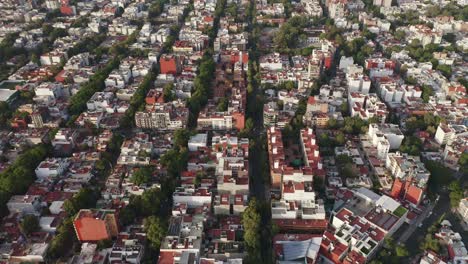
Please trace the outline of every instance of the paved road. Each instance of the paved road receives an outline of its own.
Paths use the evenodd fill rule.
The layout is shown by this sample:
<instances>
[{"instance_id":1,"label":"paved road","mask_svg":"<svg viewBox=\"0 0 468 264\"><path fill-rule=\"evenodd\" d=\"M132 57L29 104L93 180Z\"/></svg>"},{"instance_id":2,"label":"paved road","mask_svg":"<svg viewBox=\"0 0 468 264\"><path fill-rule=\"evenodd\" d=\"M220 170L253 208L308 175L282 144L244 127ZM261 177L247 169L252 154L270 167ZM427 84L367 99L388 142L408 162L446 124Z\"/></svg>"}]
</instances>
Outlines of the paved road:
<instances>
[{"instance_id":1,"label":"paved road","mask_svg":"<svg viewBox=\"0 0 468 264\"><path fill-rule=\"evenodd\" d=\"M400 244L405 243L413 234L417 229L422 222L427 218L437 204L438 203L438 199L433 203L432 203L426 207L426 208L419 216L416 220L415 223L410 225L408 229L398 238L397 243Z\"/></svg>"},{"instance_id":2,"label":"paved road","mask_svg":"<svg viewBox=\"0 0 468 264\"><path fill-rule=\"evenodd\" d=\"M448 192L440 192L440 198L439 200L432 210L432 214L423 221L421 227L417 227L416 231L411 234L406 240L405 244L411 256L416 256L419 252L419 246L427 233L429 227L439 220L440 217L445 214L444 218L450 221L452 225L452 229L457 232L461 233L463 239L465 243L467 243L468 237L468 232L465 232L461 226L459 221L456 215L451 211L449 194ZM410 226L409 229L413 227Z\"/></svg>"}]
</instances>

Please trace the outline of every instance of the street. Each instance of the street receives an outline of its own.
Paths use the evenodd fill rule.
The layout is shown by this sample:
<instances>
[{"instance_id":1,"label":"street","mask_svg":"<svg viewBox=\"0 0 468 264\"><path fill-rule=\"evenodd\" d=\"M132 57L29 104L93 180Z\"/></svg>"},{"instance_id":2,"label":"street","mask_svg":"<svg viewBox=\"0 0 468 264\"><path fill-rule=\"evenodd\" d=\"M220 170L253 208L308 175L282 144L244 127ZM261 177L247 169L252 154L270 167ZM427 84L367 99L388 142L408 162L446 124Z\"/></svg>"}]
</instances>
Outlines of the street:
<instances>
[{"instance_id":1,"label":"street","mask_svg":"<svg viewBox=\"0 0 468 264\"><path fill-rule=\"evenodd\" d=\"M468 232L465 232L460 224L458 217L451 210L450 203L449 192L440 192L440 197L439 201L435 204L432 210L428 210L428 212L433 212L427 217L422 220L422 227L417 227L421 222L419 222L409 227L408 230L403 233L402 237L398 238L398 242L404 241L407 248L409 252L409 256L415 257L420 251L419 246L427 233L429 227L439 220L440 217L445 214L444 218L450 221L452 225L452 229L457 232L461 234L463 238L463 242L466 244L468 241ZM409 235L405 235L411 230L413 230ZM403 236L407 236L406 238Z\"/></svg>"},{"instance_id":2,"label":"street","mask_svg":"<svg viewBox=\"0 0 468 264\"><path fill-rule=\"evenodd\" d=\"M396 242L399 244L406 243L406 242L412 235L417 228L423 223L433 210L436 205L437 205L438 201L437 199L436 201L427 206L425 209L419 216L416 220L415 223L411 224L408 228L401 236L397 238Z\"/></svg>"}]
</instances>

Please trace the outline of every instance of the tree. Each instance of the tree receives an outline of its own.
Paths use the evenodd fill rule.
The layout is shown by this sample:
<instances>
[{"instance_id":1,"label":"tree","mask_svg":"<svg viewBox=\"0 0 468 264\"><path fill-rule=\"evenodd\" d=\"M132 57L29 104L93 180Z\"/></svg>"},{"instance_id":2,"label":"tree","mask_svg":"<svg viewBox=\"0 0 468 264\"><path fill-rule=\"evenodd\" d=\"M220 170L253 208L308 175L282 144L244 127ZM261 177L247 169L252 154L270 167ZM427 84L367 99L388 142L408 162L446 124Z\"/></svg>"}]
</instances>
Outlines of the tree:
<instances>
[{"instance_id":1,"label":"tree","mask_svg":"<svg viewBox=\"0 0 468 264\"><path fill-rule=\"evenodd\" d=\"M440 249L439 241L437 239L433 238L432 234L427 234L425 237L425 238L420 247L423 250L431 250L437 253Z\"/></svg>"},{"instance_id":2,"label":"tree","mask_svg":"<svg viewBox=\"0 0 468 264\"><path fill-rule=\"evenodd\" d=\"M126 226L134 222L134 221L137 216L132 204L129 204L120 211L119 216L119 220L121 225Z\"/></svg>"},{"instance_id":3,"label":"tree","mask_svg":"<svg viewBox=\"0 0 468 264\"><path fill-rule=\"evenodd\" d=\"M348 114L349 110L348 111L348 106L347 102L343 102L341 106L340 105L340 109L341 113L345 115Z\"/></svg>"},{"instance_id":4,"label":"tree","mask_svg":"<svg viewBox=\"0 0 468 264\"><path fill-rule=\"evenodd\" d=\"M449 185L453 178L453 171L446 167L441 163L437 161L427 160L426 162L425 160L425 165L426 169L430 172L430 177L428 182L428 186L431 191L434 192L438 191L440 187Z\"/></svg>"},{"instance_id":5,"label":"tree","mask_svg":"<svg viewBox=\"0 0 468 264\"><path fill-rule=\"evenodd\" d=\"M146 216L155 215L161 213L161 207L162 201L166 199L164 194L160 189L156 188L152 188L147 190L140 196L135 198L134 203L135 209L139 216L140 215Z\"/></svg>"},{"instance_id":6,"label":"tree","mask_svg":"<svg viewBox=\"0 0 468 264\"><path fill-rule=\"evenodd\" d=\"M458 163L460 166L460 170L464 173L468 173L468 152L463 152L465 153L462 153L459 159Z\"/></svg>"},{"instance_id":7,"label":"tree","mask_svg":"<svg viewBox=\"0 0 468 264\"><path fill-rule=\"evenodd\" d=\"M20 224L20 229L22 233L26 236L29 236L30 234L39 230L39 222L36 216L31 214L32 215L26 215L23 219Z\"/></svg>"},{"instance_id":8,"label":"tree","mask_svg":"<svg viewBox=\"0 0 468 264\"><path fill-rule=\"evenodd\" d=\"M250 118L247 118L245 125L245 130L249 132L254 128L254 123L253 119L249 117Z\"/></svg>"},{"instance_id":9,"label":"tree","mask_svg":"<svg viewBox=\"0 0 468 264\"><path fill-rule=\"evenodd\" d=\"M99 250L106 249L112 247L113 243L111 239L104 239L97 242L97 249Z\"/></svg>"},{"instance_id":10,"label":"tree","mask_svg":"<svg viewBox=\"0 0 468 264\"><path fill-rule=\"evenodd\" d=\"M167 168L169 175L175 177L184 169L186 168L186 166L188 158L188 152L186 148L182 148L178 150L176 149L172 149L166 152L160 159L160 163Z\"/></svg>"},{"instance_id":11,"label":"tree","mask_svg":"<svg viewBox=\"0 0 468 264\"><path fill-rule=\"evenodd\" d=\"M452 74L452 70L451 66L447 65L438 65L437 67L437 71L438 69L446 78L450 78Z\"/></svg>"},{"instance_id":12,"label":"tree","mask_svg":"<svg viewBox=\"0 0 468 264\"><path fill-rule=\"evenodd\" d=\"M0 126L5 127L7 126L8 122L8 121L11 117L13 113L8 104L9 103L4 102L0 102Z\"/></svg>"},{"instance_id":13,"label":"tree","mask_svg":"<svg viewBox=\"0 0 468 264\"><path fill-rule=\"evenodd\" d=\"M223 112L228 110L228 104L229 102L227 97L224 97L220 99L217 106L217 111L222 112Z\"/></svg>"},{"instance_id":14,"label":"tree","mask_svg":"<svg viewBox=\"0 0 468 264\"><path fill-rule=\"evenodd\" d=\"M397 30L394 35L397 40L402 40L406 37L406 33L402 30Z\"/></svg>"},{"instance_id":15,"label":"tree","mask_svg":"<svg viewBox=\"0 0 468 264\"><path fill-rule=\"evenodd\" d=\"M345 144L346 140L345 136L342 132L338 132L335 139L338 146L339 145L341 146Z\"/></svg>"},{"instance_id":16,"label":"tree","mask_svg":"<svg viewBox=\"0 0 468 264\"><path fill-rule=\"evenodd\" d=\"M334 129L338 127L338 121L334 118L330 118L327 123L327 127L330 129Z\"/></svg>"},{"instance_id":17,"label":"tree","mask_svg":"<svg viewBox=\"0 0 468 264\"><path fill-rule=\"evenodd\" d=\"M153 170L151 167L147 166L148 167L143 167L134 172L131 178L131 181L136 185L140 185L150 183L152 180L152 174Z\"/></svg>"},{"instance_id":18,"label":"tree","mask_svg":"<svg viewBox=\"0 0 468 264\"><path fill-rule=\"evenodd\" d=\"M402 245L395 247L396 255L399 257L404 257L409 256L409 254L408 249L404 246L400 246Z\"/></svg>"},{"instance_id":19,"label":"tree","mask_svg":"<svg viewBox=\"0 0 468 264\"><path fill-rule=\"evenodd\" d=\"M155 249L159 249L161 245L162 240L164 239L167 228L165 224L161 221L161 219L155 216L150 216L144 220L144 227L147 234L147 237L150 242L150 245Z\"/></svg>"},{"instance_id":20,"label":"tree","mask_svg":"<svg viewBox=\"0 0 468 264\"><path fill-rule=\"evenodd\" d=\"M464 196L464 194L463 190L460 185L461 185L460 182L456 181L452 181L449 185L448 190L449 188L450 193L449 195L450 199L450 203L452 208L456 208L458 207L461 200Z\"/></svg>"},{"instance_id":21,"label":"tree","mask_svg":"<svg viewBox=\"0 0 468 264\"><path fill-rule=\"evenodd\" d=\"M417 137L413 136L408 136L410 137L405 137L401 146L400 147L400 151L406 153L411 154L409 155L419 156L423 145L421 139Z\"/></svg>"},{"instance_id":22,"label":"tree","mask_svg":"<svg viewBox=\"0 0 468 264\"><path fill-rule=\"evenodd\" d=\"M57 234L52 240L49 246L47 253L47 259L57 259L64 256L69 252L73 245L76 239L76 235L74 230L73 221L71 218L66 218L59 227ZM48 263L53 263L56 261L45 261Z\"/></svg>"},{"instance_id":23,"label":"tree","mask_svg":"<svg viewBox=\"0 0 468 264\"><path fill-rule=\"evenodd\" d=\"M352 163L346 163L344 166L340 167L340 174L345 178L355 178L359 176L357 174Z\"/></svg>"},{"instance_id":24,"label":"tree","mask_svg":"<svg viewBox=\"0 0 468 264\"><path fill-rule=\"evenodd\" d=\"M174 85L173 83L169 83L165 85L163 89L163 94L164 102L171 102L175 100L176 98L175 94L173 90L174 90Z\"/></svg>"},{"instance_id":25,"label":"tree","mask_svg":"<svg viewBox=\"0 0 468 264\"><path fill-rule=\"evenodd\" d=\"M261 221L261 216L259 212L259 205L256 199L254 198L250 200L249 205L246 209L242 215L242 222L244 229L244 240L247 247L249 251L249 255L258 256L260 251L261 243L261 232L262 228Z\"/></svg>"},{"instance_id":26,"label":"tree","mask_svg":"<svg viewBox=\"0 0 468 264\"><path fill-rule=\"evenodd\" d=\"M95 192L95 190L88 188L83 188L76 194L71 198L65 201L64 205L64 209L70 217L76 214L79 210L87 208L91 208L95 207L99 195Z\"/></svg>"},{"instance_id":27,"label":"tree","mask_svg":"<svg viewBox=\"0 0 468 264\"><path fill-rule=\"evenodd\" d=\"M283 51L288 51L292 49L296 48L299 43L298 38L299 40L304 33L304 28L307 28L309 22L306 17L294 16L281 26L278 32L274 38L274 42L278 50Z\"/></svg>"}]
</instances>

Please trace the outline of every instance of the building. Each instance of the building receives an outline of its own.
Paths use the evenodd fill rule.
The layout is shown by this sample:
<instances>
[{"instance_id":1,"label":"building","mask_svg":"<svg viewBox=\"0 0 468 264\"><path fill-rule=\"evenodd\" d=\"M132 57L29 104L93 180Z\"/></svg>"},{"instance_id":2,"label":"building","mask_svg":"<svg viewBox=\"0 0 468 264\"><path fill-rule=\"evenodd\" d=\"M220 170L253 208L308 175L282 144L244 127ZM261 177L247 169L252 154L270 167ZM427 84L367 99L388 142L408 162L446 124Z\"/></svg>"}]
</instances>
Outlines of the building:
<instances>
[{"instance_id":1,"label":"building","mask_svg":"<svg viewBox=\"0 0 468 264\"><path fill-rule=\"evenodd\" d=\"M390 150L399 149L404 138L404 136L400 129L398 125L390 124L379 124L375 123L369 125L368 135L373 146L377 148L377 155L379 159L385 160Z\"/></svg>"},{"instance_id":2,"label":"building","mask_svg":"<svg viewBox=\"0 0 468 264\"><path fill-rule=\"evenodd\" d=\"M159 61L160 65L160 73L163 74L170 74L175 75L179 73L180 73L180 64L179 57L175 55L171 54L162 54Z\"/></svg>"},{"instance_id":3,"label":"building","mask_svg":"<svg viewBox=\"0 0 468 264\"><path fill-rule=\"evenodd\" d=\"M323 176L322 164L318 149L312 129L305 129L301 130L301 143L303 156L305 167L301 168L297 168L289 167L286 163L282 138L280 130L274 127L270 127L267 132L270 169L272 180L272 190L279 192L279 199L272 200L272 218L274 222L282 230L287 232L296 231L312 230L316 232L322 231L326 228L327 224L323 202L317 198L313 188L313 184L314 176Z\"/></svg>"},{"instance_id":4,"label":"building","mask_svg":"<svg viewBox=\"0 0 468 264\"><path fill-rule=\"evenodd\" d=\"M74 219L73 223L77 237L80 242L97 242L101 240L105 240L110 239L118 235L118 224L116 215L115 210L105 209L81 209L78 213Z\"/></svg>"},{"instance_id":5,"label":"building","mask_svg":"<svg viewBox=\"0 0 468 264\"><path fill-rule=\"evenodd\" d=\"M434 138L436 142L442 145L449 144L458 137L464 136L468 136L468 128L464 125L459 125L443 123L440 123L438 127Z\"/></svg>"},{"instance_id":6,"label":"building","mask_svg":"<svg viewBox=\"0 0 468 264\"><path fill-rule=\"evenodd\" d=\"M58 158L49 158L41 162L35 170L35 173L38 179L46 179L53 180L49 178L51 178L63 176L67 169L70 164L69 160L65 158L64 159Z\"/></svg>"},{"instance_id":7,"label":"building","mask_svg":"<svg viewBox=\"0 0 468 264\"><path fill-rule=\"evenodd\" d=\"M139 227L134 227L137 231L132 233L124 232L119 233L111 249L108 259L110 263L114 263L123 262L133 264L137 264L141 263L141 259L143 258L145 246L145 239L146 235L143 230L139 230L138 231Z\"/></svg>"},{"instance_id":8,"label":"building","mask_svg":"<svg viewBox=\"0 0 468 264\"><path fill-rule=\"evenodd\" d=\"M402 226L405 221L408 210L401 206L401 204L388 196L384 195L379 195L366 188L362 187L354 190L346 189L341 189L337 191L335 202L330 221L333 229L324 233L320 250L320 254L324 259L337 263L366 263L375 256L379 249L382 245L385 238L392 235Z\"/></svg>"},{"instance_id":9,"label":"building","mask_svg":"<svg viewBox=\"0 0 468 264\"><path fill-rule=\"evenodd\" d=\"M211 205L212 199L212 194L207 188L201 187L196 189L192 188L177 187L173 194L173 204L186 204L190 208L194 208L206 205Z\"/></svg>"},{"instance_id":10,"label":"building","mask_svg":"<svg viewBox=\"0 0 468 264\"><path fill-rule=\"evenodd\" d=\"M451 227L451 223L447 220L443 220L441 224L442 226L439 232L434 235L441 240L446 244L448 253L448 257L451 263L468 263L468 252L465 245L463 241L464 240L460 233L454 232Z\"/></svg>"},{"instance_id":11,"label":"building","mask_svg":"<svg viewBox=\"0 0 468 264\"><path fill-rule=\"evenodd\" d=\"M272 189L279 191L281 187L282 167L285 166L285 159L283 147L282 136L280 129L277 128L273 126L267 129L267 140L269 157L269 161L270 173L271 177Z\"/></svg>"},{"instance_id":12,"label":"building","mask_svg":"<svg viewBox=\"0 0 468 264\"><path fill-rule=\"evenodd\" d=\"M300 130L300 136L301 148L304 160L305 166L309 167L315 172L322 170L323 166L320 155L318 143L317 143L315 134L312 128L309 128Z\"/></svg>"},{"instance_id":13,"label":"building","mask_svg":"<svg viewBox=\"0 0 468 264\"><path fill-rule=\"evenodd\" d=\"M196 151L201 148L202 149L207 147L207 144L208 134L206 133L202 134L197 134L193 136L191 136L188 142L188 147L189 151Z\"/></svg>"},{"instance_id":14,"label":"building","mask_svg":"<svg viewBox=\"0 0 468 264\"><path fill-rule=\"evenodd\" d=\"M375 6L390 7L391 7L392 1L390 0L374 0L373 3Z\"/></svg>"},{"instance_id":15,"label":"building","mask_svg":"<svg viewBox=\"0 0 468 264\"><path fill-rule=\"evenodd\" d=\"M16 90L0 89L0 102L5 102L10 105L18 98L19 92Z\"/></svg>"},{"instance_id":16,"label":"building","mask_svg":"<svg viewBox=\"0 0 468 264\"><path fill-rule=\"evenodd\" d=\"M460 216L464 222L464 223L468 225L468 198L464 197L466 198L461 199L458 207L457 210Z\"/></svg>"},{"instance_id":17,"label":"building","mask_svg":"<svg viewBox=\"0 0 468 264\"><path fill-rule=\"evenodd\" d=\"M171 103L165 103L161 104L156 104L152 106L149 110L142 112L135 112L135 122L137 127L142 128L162 130L174 130L178 129L185 128L187 124L189 115L188 110L185 106Z\"/></svg>"},{"instance_id":18,"label":"building","mask_svg":"<svg viewBox=\"0 0 468 264\"><path fill-rule=\"evenodd\" d=\"M437 31L423 24L419 24L421 25L412 25L408 28L407 33L407 41L411 42L412 40L417 39L424 46L425 46L432 43L436 44L440 44L442 40L442 32Z\"/></svg>"},{"instance_id":19,"label":"building","mask_svg":"<svg viewBox=\"0 0 468 264\"><path fill-rule=\"evenodd\" d=\"M199 257L202 249L202 237L204 233L204 215L198 214L192 215L172 216L169 221L168 231L165 238L162 240L160 249L161 255L165 255L169 253L174 254L190 253L195 254L191 257ZM161 262L161 256L158 263L168 263L166 262Z\"/></svg>"},{"instance_id":20,"label":"building","mask_svg":"<svg viewBox=\"0 0 468 264\"><path fill-rule=\"evenodd\" d=\"M423 256L422 256L420 261L419 264L447 264L441 257L434 252L432 251L426 251Z\"/></svg>"},{"instance_id":21,"label":"building","mask_svg":"<svg viewBox=\"0 0 468 264\"><path fill-rule=\"evenodd\" d=\"M41 196L37 195L13 195L7 203L7 207L10 213L14 213L29 214L39 215L40 214L41 206Z\"/></svg>"},{"instance_id":22,"label":"building","mask_svg":"<svg viewBox=\"0 0 468 264\"><path fill-rule=\"evenodd\" d=\"M429 171L425 167L418 156L410 156L405 153L395 152L397 153L388 153L386 161L386 167L395 178L390 195L394 198L397 199L405 200L416 206L423 200L430 175Z\"/></svg>"},{"instance_id":23,"label":"building","mask_svg":"<svg viewBox=\"0 0 468 264\"><path fill-rule=\"evenodd\" d=\"M316 263L318 259L320 247L322 240L322 236L315 234L279 234L274 236L273 241L273 249L277 263L286 263L290 262L301 263Z\"/></svg>"},{"instance_id":24,"label":"building","mask_svg":"<svg viewBox=\"0 0 468 264\"><path fill-rule=\"evenodd\" d=\"M459 136L457 137L448 144L445 146L442 157L445 165L455 171L459 171L460 167L460 163L459 161L461 157L468 149L466 142L468 142L468 135L464 135L466 136Z\"/></svg>"},{"instance_id":25,"label":"building","mask_svg":"<svg viewBox=\"0 0 468 264\"><path fill-rule=\"evenodd\" d=\"M263 122L265 127L275 126L277 123L279 113L278 108L278 106L276 102L272 101L265 104L264 103L263 112Z\"/></svg>"}]
</instances>

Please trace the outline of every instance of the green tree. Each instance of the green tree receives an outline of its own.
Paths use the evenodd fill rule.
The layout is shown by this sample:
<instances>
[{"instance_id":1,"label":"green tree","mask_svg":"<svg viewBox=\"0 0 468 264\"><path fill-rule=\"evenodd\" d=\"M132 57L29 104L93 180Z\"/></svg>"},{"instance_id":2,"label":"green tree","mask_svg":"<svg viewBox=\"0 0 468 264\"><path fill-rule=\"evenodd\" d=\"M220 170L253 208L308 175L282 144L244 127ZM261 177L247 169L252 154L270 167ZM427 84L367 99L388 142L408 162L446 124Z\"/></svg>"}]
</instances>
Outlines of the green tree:
<instances>
[{"instance_id":1,"label":"green tree","mask_svg":"<svg viewBox=\"0 0 468 264\"><path fill-rule=\"evenodd\" d=\"M396 255L399 257L404 257L409 256L409 253L408 249L404 246L400 246L402 245L395 247Z\"/></svg>"},{"instance_id":2,"label":"green tree","mask_svg":"<svg viewBox=\"0 0 468 264\"><path fill-rule=\"evenodd\" d=\"M163 97L165 102L171 102L175 100L176 98L174 91L174 85L173 83L169 83L165 85L163 89Z\"/></svg>"},{"instance_id":3,"label":"green tree","mask_svg":"<svg viewBox=\"0 0 468 264\"><path fill-rule=\"evenodd\" d=\"M338 132L335 139L338 146L339 145L341 146L345 144L346 140L345 136L342 132Z\"/></svg>"},{"instance_id":4,"label":"green tree","mask_svg":"<svg viewBox=\"0 0 468 264\"><path fill-rule=\"evenodd\" d=\"M101 240L97 242L97 249L100 250L110 248L112 247L113 243L111 239L103 239L105 240Z\"/></svg>"},{"instance_id":5,"label":"green tree","mask_svg":"<svg viewBox=\"0 0 468 264\"><path fill-rule=\"evenodd\" d=\"M7 127L8 123L8 121L12 116L13 113L8 104L9 103L4 102L0 102L0 125L3 127Z\"/></svg>"},{"instance_id":6,"label":"green tree","mask_svg":"<svg viewBox=\"0 0 468 264\"><path fill-rule=\"evenodd\" d=\"M262 227L261 222L261 216L259 212L259 206L257 200L254 198L252 198L249 203L249 205L246 209L242 215L242 222L244 229L244 240L246 244L250 251L254 251L259 252L261 245L261 239L260 241Z\"/></svg>"},{"instance_id":7,"label":"green tree","mask_svg":"<svg viewBox=\"0 0 468 264\"><path fill-rule=\"evenodd\" d=\"M158 217L154 216L149 216L151 217L146 218L144 222L144 227L147 234L147 237L150 242L150 245L155 249L159 249L161 245L162 240L164 239L167 228L165 224Z\"/></svg>"},{"instance_id":8,"label":"green tree","mask_svg":"<svg viewBox=\"0 0 468 264\"><path fill-rule=\"evenodd\" d=\"M406 33L402 30L397 30L394 35L396 39L400 40L404 40L405 36L406 38Z\"/></svg>"},{"instance_id":9,"label":"green tree","mask_svg":"<svg viewBox=\"0 0 468 264\"><path fill-rule=\"evenodd\" d=\"M178 148L180 148L187 147L189 138L190 138L191 132L186 129L179 129L174 132L174 145Z\"/></svg>"},{"instance_id":10,"label":"green tree","mask_svg":"<svg viewBox=\"0 0 468 264\"><path fill-rule=\"evenodd\" d=\"M30 234L39 230L39 223L38 218L34 215L30 214L32 215L26 215L22 220L20 224L20 229L21 231L25 236L29 236Z\"/></svg>"},{"instance_id":11,"label":"green tree","mask_svg":"<svg viewBox=\"0 0 468 264\"><path fill-rule=\"evenodd\" d=\"M59 227L57 231L57 235L53 238L49 245L47 252L47 259L48 259L47 263L53 263L52 259L57 259L66 256L70 251L75 241L77 240L76 237L73 225L73 220L70 218L66 218Z\"/></svg>"},{"instance_id":12,"label":"green tree","mask_svg":"<svg viewBox=\"0 0 468 264\"><path fill-rule=\"evenodd\" d=\"M228 110L228 104L229 102L227 97L224 97L220 99L217 106L217 111L222 112L223 112Z\"/></svg>"},{"instance_id":13,"label":"green tree","mask_svg":"<svg viewBox=\"0 0 468 264\"><path fill-rule=\"evenodd\" d=\"M460 166L460 170L464 173L468 173L468 152L463 152L465 153L462 153L459 159L458 163Z\"/></svg>"},{"instance_id":14,"label":"green tree","mask_svg":"<svg viewBox=\"0 0 468 264\"><path fill-rule=\"evenodd\" d=\"M458 207L461 200L464 196L464 192L461 186L461 183L457 181L452 181L449 185L448 190L449 188L450 193L449 195L450 199L450 203L452 208L456 208Z\"/></svg>"},{"instance_id":15,"label":"green tree","mask_svg":"<svg viewBox=\"0 0 468 264\"><path fill-rule=\"evenodd\" d=\"M437 71L438 69L446 78L450 78L452 74L452 70L451 66L447 65L438 65L437 67Z\"/></svg>"},{"instance_id":16,"label":"green tree","mask_svg":"<svg viewBox=\"0 0 468 264\"><path fill-rule=\"evenodd\" d=\"M411 154L409 155L419 156L423 146L423 144L420 138L413 136L408 136L410 137L405 137L401 146L400 147L400 151L406 153Z\"/></svg>"},{"instance_id":17,"label":"green tree","mask_svg":"<svg viewBox=\"0 0 468 264\"><path fill-rule=\"evenodd\" d=\"M338 121L336 119L332 118L330 118L327 123L327 127L331 129L335 129L338 128Z\"/></svg>"},{"instance_id":18,"label":"green tree","mask_svg":"<svg viewBox=\"0 0 468 264\"><path fill-rule=\"evenodd\" d=\"M141 214L146 215L144 216L156 215L161 212L161 208L162 200L165 199L163 194L160 189L154 188L147 190L139 197L141 197L140 202L140 206L139 210Z\"/></svg>"},{"instance_id":19,"label":"green tree","mask_svg":"<svg viewBox=\"0 0 468 264\"><path fill-rule=\"evenodd\" d=\"M440 249L440 245L438 240L434 238L433 238L432 234L427 234L424 239L424 240L420 246L421 249L424 250L431 250L437 253Z\"/></svg>"},{"instance_id":20,"label":"green tree","mask_svg":"<svg viewBox=\"0 0 468 264\"><path fill-rule=\"evenodd\" d=\"M70 217L76 214L79 210L87 208L94 208L96 204L96 202L99 197L99 196L96 192L96 191L90 188L83 188L76 194L71 198L65 201L64 205L64 209Z\"/></svg>"},{"instance_id":21,"label":"green tree","mask_svg":"<svg viewBox=\"0 0 468 264\"><path fill-rule=\"evenodd\" d=\"M119 220L121 225L126 226L134 222L134 221L137 216L135 211L135 207L134 209L133 206L131 203L125 207L120 211L119 216Z\"/></svg>"},{"instance_id":22,"label":"green tree","mask_svg":"<svg viewBox=\"0 0 468 264\"><path fill-rule=\"evenodd\" d=\"M131 181L136 185L148 184L149 183L152 181L152 176L153 168L148 166L144 167L143 167L134 172L131 178Z\"/></svg>"}]
</instances>

